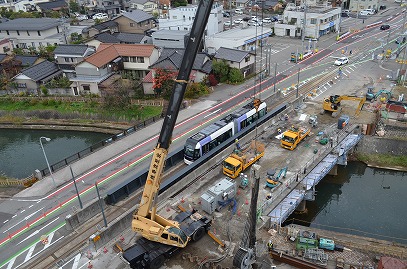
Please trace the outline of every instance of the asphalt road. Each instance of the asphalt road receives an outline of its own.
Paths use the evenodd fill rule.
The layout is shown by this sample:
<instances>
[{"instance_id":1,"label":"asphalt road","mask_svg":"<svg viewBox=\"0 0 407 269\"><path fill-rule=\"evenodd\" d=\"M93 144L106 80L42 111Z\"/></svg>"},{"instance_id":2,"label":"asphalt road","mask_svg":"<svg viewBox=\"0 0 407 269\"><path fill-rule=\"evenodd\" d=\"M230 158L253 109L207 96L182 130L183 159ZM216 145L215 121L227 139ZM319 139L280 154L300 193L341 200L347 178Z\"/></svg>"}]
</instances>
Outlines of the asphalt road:
<instances>
[{"instance_id":1,"label":"asphalt road","mask_svg":"<svg viewBox=\"0 0 407 269\"><path fill-rule=\"evenodd\" d=\"M277 81L276 90L282 90L300 82L316 77L321 74L338 67L333 66L334 57L341 56L343 50L350 58L350 63L344 72L356 72L351 65L355 63L371 65L371 57L385 49L398 47L393 41L399 34L404 21L401 15L397 18L387 23L391 25L390 31L382 31L374 27L354 35L340 42L336 42L334 35L323 37L318 43L319 53L309 59L297 64L289 62L290 53L302 45L300 40L289 39L274 37L269 40L271 46L263 48L265 52L272 56L272 63L277 65L277 70L271 69L271 75L275 70L277 75L276 79L264 77L262 86L255 86L255 81L248 81L241 85L233 87L224 85L218 86L213 94L200 103L201 107L180 113L181 120L174 131L174 142L170 148L182 147L184 142L187 137L206 124L217 119L232 109L238 107L255 92L261 92L262 99L268 97L274 90L273 83ZM71 177L70 172L66 170L53 174L59 186L56 191L53 187L50 178L46 178L22 195L1 202L2 212L0 216L0 250L0 268L21 268L24 263L36 255L40 255L41 248L53 248L52 244L64 238L67 234L64 228L64 217L79 207ZM160 126L154 130L146 129L136 134L131 141L127 140L121 144L115 141L114 147L119 147L123 153L112 158L107 150L97 152L95 156L89 157L97 161L101 160L99 165L94 165L92 161L85 163L72 165L82 201L85 204L97 197L94 184L98 182L101 197L112 186L119 184L141 169L149 165L149 156L156 143L157 136ZM48 242L41 243L41 235L48 235ZM263 68L265 59L260 59L259 66ZM373 16L370 23L375 21ZM388 14L398 12L394 10ZM353 52L350 56L349 50Z\"/></svg>"}]
</instances>

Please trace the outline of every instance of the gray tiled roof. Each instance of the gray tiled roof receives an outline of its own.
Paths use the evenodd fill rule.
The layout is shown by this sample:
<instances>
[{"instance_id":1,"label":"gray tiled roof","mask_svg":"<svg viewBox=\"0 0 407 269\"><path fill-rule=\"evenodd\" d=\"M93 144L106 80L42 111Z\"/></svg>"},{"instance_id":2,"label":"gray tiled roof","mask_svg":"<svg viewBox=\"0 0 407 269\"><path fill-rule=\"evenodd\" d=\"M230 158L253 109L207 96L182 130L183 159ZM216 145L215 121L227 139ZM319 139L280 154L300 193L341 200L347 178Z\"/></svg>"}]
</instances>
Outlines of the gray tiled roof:
<instances>
[{"instance_id":1,"label":"gray tiled roof","mask_svg":"<svg viewBox=\"0 0 407 269\"><path fill-rule=\"evenodd\" d=\"M212 60L207 60L209 61L206 61L203 65L201 69L201 71L207 74L209 74L212 70Z\"/></svg>"},{"instance_id":2,"label":"gray tiled roof","mask_svg":"<svg viewBox=\"0 0 407 269\"><path fill-rule=\"evenodd\" d=\"M95 36L94 38L99 41L103 43L115 43L119 44L121 43L119 39L113 35L109 33L105 32L104 32Z\"/></svg>"},{"instance_id":3,"label":"gray tiled roof","mask_svg":"<svg viewBox=\"0 0 407 269\"><path fill-rule=\"evenodd\" d=\"M6 22L0 23L0 30L18 30L22 31L27 30L45 30L50 29L62 24L62 22L57 19L47 18L17 18L19 19L10 20Z\"/></svg>"},{"instance_id":4,"label":"gray tiled roof","mask_svg":"<svg viewBox=\"0 0 407 269\"><path fill-rule=\"evenodd\" d=\"M236 62L240 62L249 54L251 54L249 52L241 50L233 49L228 48L220 47L214 56L214 58L227 60L230 61Z\"/></svg>"},{"instance_id":5,"label":"gray tiled roof","mask_svg":"<svg viewBox=\"0 0 407 269\"><path fill-rule=\"evenodd\" d=\"M118 27L118 23L114 21L105 21L107 22L103 22L90 27L91 28L97 29L98 31L110 28L117 27Z\"/></svg>"},{"instance_id":6,"label":"gray tiled roof","mask_svg":"<svg viewBox=\"0 0 407 269\"><path fill-rule=\"evenodd\" d=\"M44 61L40 63L26 69L22 71L23 74L35 81L39 81L44 79L60 71L57 64L48 61Z\"/></svg>"},{"instance_id":7,"label":"gray tiled roof","mask_svg":"<svg viewBox=\"0 0 407 269\"><path fill-rule=\"evenodd\" d=\"M130 43L135 44L140 43L145 36L146 35L135 33L122 33L118 32L120 33L114 33L114 36L118 39L123 43Z\"/></svg>"},{"instance_id":8,"label":"gray tiled roof","mask_svg":"<svg viewBox=\"0 0 407 269\"><path fill-rule=\"evenodd\" d=\"M63 44L57 46L54 51L54 54L73 55L76 55L83 56L88 48L88 45L63 45Z\"/></svg>"},{"instance_id":9,"label":"gray tiled roof","mask_svg":"<svg viewBox=\"0 0 407 269\"><path fill-rule=\"evenodd\" d=\"M15 59L21 61L21 65L27 67L33 66L34 64L39 58L38 56L31 56L17 55L16 54Z\"/></svg>"},{"instance_id":10,"label":"gray tiled roof","mask_svg":"<svg viewBox=\"0 0 407 269\"><path fill-rule=\"evenodd\" d=\"M51 10L57 8L68 7L68 5L66 1L64 0L54 0L54 1L38 3L36 5L40 7L42 11L43 10Z\"/></svg>"},{"instance_id":11,"label":"gray tiled roof","mask_svg":"<svg viewBox=\"0 0 407 269\"><path fill-rule=\"evenodd\" d=\"M164 48L158 60L149 67L150 68L175 69L179 69L184 55L185 49ZM192 69L195 70L201 70L202 72L209 73L207 71L209 66L205 66L204 62L206 58L206 53L197 53ZM210 62L210 70L212 65Z\"/></svg>"},{"instance_id":12,"label":"gray tiled roof","mask_svg":"<svg viewBox=\"0 0 407 269\"><path fill-rule=\"evenodd\" d=\"M152 15L145 12L141 10L132 10L128 12L125 12L121 15L123 16L138 23L155 18Z\"/></svg>"},{"instance_id":13,"label":"gray tiled roof","mask_svg":"<svg viewBox=\"0 0 407 269\"><path fill-rule=\"evenodd\" d=\"M0 62L4 60L4 58L8 55L6 54L0 54Z\"/></svg>"}]
</instances>

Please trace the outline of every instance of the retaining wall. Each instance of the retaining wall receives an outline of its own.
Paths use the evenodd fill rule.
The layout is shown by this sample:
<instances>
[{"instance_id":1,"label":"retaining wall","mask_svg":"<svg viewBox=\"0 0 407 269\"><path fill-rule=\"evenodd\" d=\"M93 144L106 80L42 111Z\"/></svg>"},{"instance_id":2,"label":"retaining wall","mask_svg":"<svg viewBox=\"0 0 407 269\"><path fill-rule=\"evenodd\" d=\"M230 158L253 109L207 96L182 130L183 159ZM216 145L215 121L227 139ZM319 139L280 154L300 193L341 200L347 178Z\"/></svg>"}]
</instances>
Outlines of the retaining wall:
<instances>
[{"instance_id":1,"label":"retaining wall","mask_svg":"<svg viewBox=\"0 0 407 269\"><path fill-rule=\"evenodd\" d=\"M381 137L371 136L364 136L359 143L356 148L356 153L373 154L390 154L400 156L407 155L407 141L390 139Z\"/></svg>"}]
</instances>

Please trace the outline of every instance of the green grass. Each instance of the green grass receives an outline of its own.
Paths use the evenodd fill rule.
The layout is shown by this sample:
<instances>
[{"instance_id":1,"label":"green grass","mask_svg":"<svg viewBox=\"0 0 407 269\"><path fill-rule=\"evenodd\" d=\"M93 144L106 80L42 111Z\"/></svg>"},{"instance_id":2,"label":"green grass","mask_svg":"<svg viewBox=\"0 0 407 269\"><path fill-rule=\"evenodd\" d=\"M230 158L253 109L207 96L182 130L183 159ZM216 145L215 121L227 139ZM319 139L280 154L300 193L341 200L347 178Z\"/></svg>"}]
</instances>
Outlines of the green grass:
<instances>
[{"instance_id":1,"label":"green grass","mask_svg":"<svg viewBox=\"0 0 407 269\"><path fill-rule=\"evenodd\" d=\"M407 169L407 156L397 156L389 154L367 154L357 153L356 155L357 159L363 162L369 163L373 163L380 166L391 166L389 167L395 166L406 167Z\"/></svg>"},{"instance_id":2,"label":"green grass","mask_svg":"<svg viewBox=\"0 0 407 269\"><path fill-rule=\"evenodd\" d=\"M0 110L7 111L23 111L46 110L50 110L57 111L62 114L67 113L77 112L85 115L88 114L113 115L122 118L144 120L161 114L162 107L144 106L144 107L136 105L126 109L116 108L107 109L102 107L99 103L94 101L82 102L66 102L51 100L40 101L36 99L17 101L13 101L7 98L0 98Z\"/></svg>"}]
</instances>

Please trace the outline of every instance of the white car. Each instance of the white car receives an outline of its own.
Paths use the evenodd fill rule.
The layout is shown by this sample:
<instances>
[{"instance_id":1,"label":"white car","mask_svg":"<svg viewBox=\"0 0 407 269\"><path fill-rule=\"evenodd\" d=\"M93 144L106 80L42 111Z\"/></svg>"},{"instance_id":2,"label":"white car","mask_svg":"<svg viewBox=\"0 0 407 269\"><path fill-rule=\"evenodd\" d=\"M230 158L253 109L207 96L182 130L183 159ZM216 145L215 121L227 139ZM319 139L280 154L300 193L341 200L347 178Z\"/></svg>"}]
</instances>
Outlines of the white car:
<instances>
[{"instance_id":1,"label":"white car","mask_svg":"<svg viewBox=\"0 0 407 269\"><path fill-rule=\"evenodd\" d=\"M234 26L234 25L233 21L232 24L229 19L228 21L226 21L224 22L224 26L231 27L229 26Z\"/></svg>"},{"instance_id":2,"label":"white car","mask_svg":"<svg viewBox=\"0 0 407 269\"><path fill-rule=\"evenodd\" d=\"M93 20L97 20L96 19L100 20L104 20L108 19L108 15L104 13L96 13L98 14L94 14L92 17Z\"/></svg>"},{"instance_id":3,"label":"white car","mask_svg":"<svg viewBox=\"0 0 407 269\"><path fill-rule=\"evenodd\" d=\"M363 16L367 16L371 14L367 11L363 10L361 11L360 11L359 15Z\"/></svg>"},{"instance_id":4,"label":"white car","mask_svg":"<svg viewBox=\"0 0 407 269\"><path fill-rule=\"evenodd\" d=\"M77 20L81 21L89 19L87 18L89 17L85 14L77 14L76 16Z\"/></svg>"},{"instance_id":5,"label":"white car","mask_svg":"<svg viewBox=\"0 0 407 269\"><path fill-rule=\"evenodd\" d=\"M273 21L269 18L264 18L262 21L262 22L268 24L266 23L270 23Z\"/></svg>"},{"instance_id":6,"label":"white car","mask_svg":"<svg viewBox=\"0 0 407 269\"><path fill-rule=\"evenodd\" d=\"M337 66L340 66L348 63L349 61L350 60L346 57L339 57L339 58L335 60L334 64Z\"/></svg>"},{"instance_id":7,"label":"white car","mask_svg":"<svg viewBox=\"0 0 407 269\"><path fill-rule=\"evenodd\" d=\"M243 14L243 10L241 9L237 9L236 8L235 13L241 15Z\"/></svg>"},{"instance_id":8,"label":"white car","mask_svg":"<svg viewBox=\"0 0 407 269\"><path fill-rule=\"evenodd\" d=\"M262 24L262 22L260 21L250 20L248 23L248 25L253 26L261 26Z\"/></svg>"},{"instance_id":9,"label":"white car","mask_svg":"<svg viewBox=\"0 0 407 269\"><path fill-rule=\"evenodd\" d=\"M238 24L242 23L244 21L241 19L236 19L232 22L237 25Z\"/></svg>"}]
</instances>

